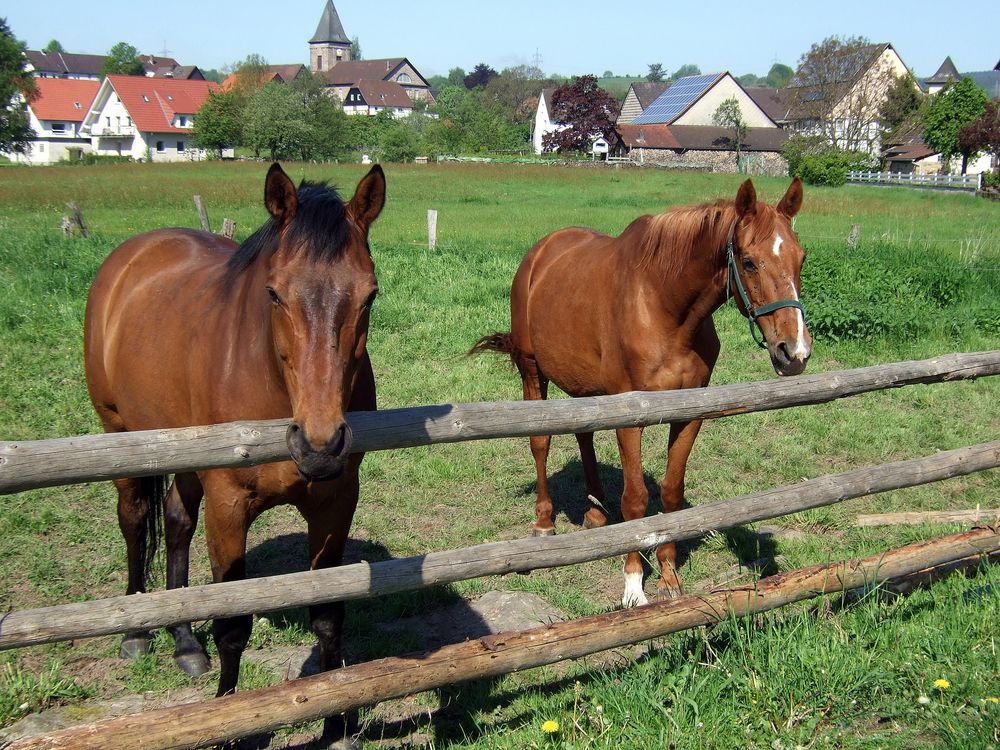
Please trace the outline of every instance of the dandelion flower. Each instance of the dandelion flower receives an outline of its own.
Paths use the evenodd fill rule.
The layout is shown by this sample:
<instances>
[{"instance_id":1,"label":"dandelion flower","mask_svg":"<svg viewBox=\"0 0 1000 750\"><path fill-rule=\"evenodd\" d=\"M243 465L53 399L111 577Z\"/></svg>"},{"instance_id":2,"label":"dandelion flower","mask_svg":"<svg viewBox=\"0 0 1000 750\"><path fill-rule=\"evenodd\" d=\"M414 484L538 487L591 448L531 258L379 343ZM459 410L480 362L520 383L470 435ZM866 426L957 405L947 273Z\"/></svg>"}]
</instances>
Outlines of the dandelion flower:
<instances>
[{"instance_id":1,"label":"dandelion flower","mask_svg":"<svg viewBox=\"0 0 1000 750\"><path fill-rule=\"evenodd\" d=\"M985 702L993 704L1000 704L1000 697L990 696L989 696L985 698Z\"/></svg>"},{"instance_id":2,"label":"dandelion flower","mask_svg":"<svg viewBox=\"0 0 1000 750\"><path fill-rule=\"evenodd\" d=\"M946 690L950 688L951 684L947 679L939 678L933 684L934 688L942 691Z\"/></svg>"},{"instance_id":3,"label":"dandelion flower","mask_svg":"<svg viewBox=\"0 0 1000 750\"><path fill-rule=\"evenodd\" d=\"M546 720L542 725L542 731L547 734L551 734L555 733L559 731L559 723L554 720Z\"/></svg>"}]
</instances>

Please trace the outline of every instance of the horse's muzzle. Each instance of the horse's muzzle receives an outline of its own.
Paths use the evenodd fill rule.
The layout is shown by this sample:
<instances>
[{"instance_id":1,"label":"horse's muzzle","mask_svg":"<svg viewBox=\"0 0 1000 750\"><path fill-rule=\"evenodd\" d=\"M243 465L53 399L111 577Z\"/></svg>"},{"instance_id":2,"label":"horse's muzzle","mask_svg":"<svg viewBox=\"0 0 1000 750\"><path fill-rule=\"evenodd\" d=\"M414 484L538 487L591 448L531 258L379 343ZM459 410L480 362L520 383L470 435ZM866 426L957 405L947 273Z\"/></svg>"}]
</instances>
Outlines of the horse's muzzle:
<instances>
[{"instance_id":1,"label":"horse's muzzle","mask_svg":"<svg viewBox=\"0 0 1000 750\"><path fill-rule=\"evenodd\" d=\"M338 478L343 472L347 464L353 437L349 425L344 421L335 429L333 435L320 449L316 449L306 435L304 427L298 422L292 420L286 433L286 441L292 458L295 462L300 476L305 480L311 482L325 481Z\"/></svg>"},{"instance_id":2,"label":"horse's muzzle","mask_svg":"<svg viewBox=\"0 0 1000 750\"><path fill-rule=\"evenodd\" d=\"M776 373L780 376L794 376L802 373L805 369L811 353L811 348L801 351L783 341L768 349L772 365Z\"/></svg>"}]
</instances>

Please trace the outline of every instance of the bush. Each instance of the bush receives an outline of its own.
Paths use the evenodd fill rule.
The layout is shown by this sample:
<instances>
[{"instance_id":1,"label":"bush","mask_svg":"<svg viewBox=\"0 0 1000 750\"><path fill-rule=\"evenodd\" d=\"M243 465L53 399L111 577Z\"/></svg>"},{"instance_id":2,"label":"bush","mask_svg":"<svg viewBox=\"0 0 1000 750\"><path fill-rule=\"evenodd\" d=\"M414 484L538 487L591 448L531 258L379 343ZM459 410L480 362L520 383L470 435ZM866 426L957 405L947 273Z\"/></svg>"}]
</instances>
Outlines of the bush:
<instances>
[{"instance_id":1,"label":"bush","mask_svg":"<svg viewBox=\"0 0 1000 750\"><path fill-rule=\"evenodd\" d=\"M75 166L90 166L100 164L121 164L130 163L134 160L129 156L109 155L101 155L91 152L85 152L78 158L68 159L58 162L58 165Z\"/></svg>"},{"instance_id":2,"label":"bush","mask_svg":"<svg viewBox=\"0 0 1000 750\"><path fill-rule=\"evenodd\" d=\"M845 184L847 172L853 170L867 169L871 168L871 160L869 156L863 153L831 150L815 155L804 155L799 162L797 174L807 184L814 185L841 186Z\"/></svg>"}]
</instances>

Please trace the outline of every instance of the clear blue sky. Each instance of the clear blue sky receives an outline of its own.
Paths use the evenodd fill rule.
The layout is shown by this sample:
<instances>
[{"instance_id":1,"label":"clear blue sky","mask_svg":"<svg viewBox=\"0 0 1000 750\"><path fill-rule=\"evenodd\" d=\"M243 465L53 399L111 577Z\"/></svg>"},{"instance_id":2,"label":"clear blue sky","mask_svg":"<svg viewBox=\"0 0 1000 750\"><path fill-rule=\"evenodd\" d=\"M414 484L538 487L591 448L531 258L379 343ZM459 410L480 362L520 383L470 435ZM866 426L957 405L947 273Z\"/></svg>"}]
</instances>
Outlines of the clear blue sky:
<instances>
[{"instance_id":1,"label":"clear blue sky","mask_svg":"<svg viewBox=\"0 0 1000 750\"><path fill-rule=\"evenodd\" d=\"M773 0L769 2L708 2L663 0L615 4L600 0L511 0L485 3L474 0L334 0L347 35L359 38L364 58L407 57L424 75L445 74L456 65L468 71L481 61L500 69L537 60L545 73L565 75L615 73L642 77L650 63L660 62L668 73L689 62L698 65L703 72L765 73L776 60L793 67L810 45L828 36L864 36L875 42L891 42L917 76L930 76L948 54L962 72L992 69L1000 56L995 30L1000 27L999 0L964 0L956 2L861 0ZM181 64L218 69L256 52L273 64L308 62L307 40L313 35L326 0L199 0L179 0L154 4L132 0L18 1L0 11L17 37L36 50L56 38L67 51L104 54L118 41L126 41L145 53L161 55L164 49Z\"/></svg>"}]
</instances>

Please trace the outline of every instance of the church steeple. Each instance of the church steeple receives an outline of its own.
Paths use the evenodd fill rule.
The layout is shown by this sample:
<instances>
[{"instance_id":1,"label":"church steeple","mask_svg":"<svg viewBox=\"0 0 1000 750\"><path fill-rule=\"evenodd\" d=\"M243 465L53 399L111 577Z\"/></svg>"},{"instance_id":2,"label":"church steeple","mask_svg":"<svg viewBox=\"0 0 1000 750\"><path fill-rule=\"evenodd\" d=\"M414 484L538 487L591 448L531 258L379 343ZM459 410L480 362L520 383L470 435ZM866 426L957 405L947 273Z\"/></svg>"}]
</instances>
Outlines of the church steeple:
<instances>
[{"instance_id":1,"label":"church steeple","mask_svg":"<svg viewBox=\"0 0 1000 750\"><path fill-rule=\"evenodd\" d=\"M327 0L324 10L314 35L309 41L310 51L310 68L312 72L324 72L335 66L338 62L351 60L351 40L347 37L332 0Z\"/></svg>"}]
</instances>

